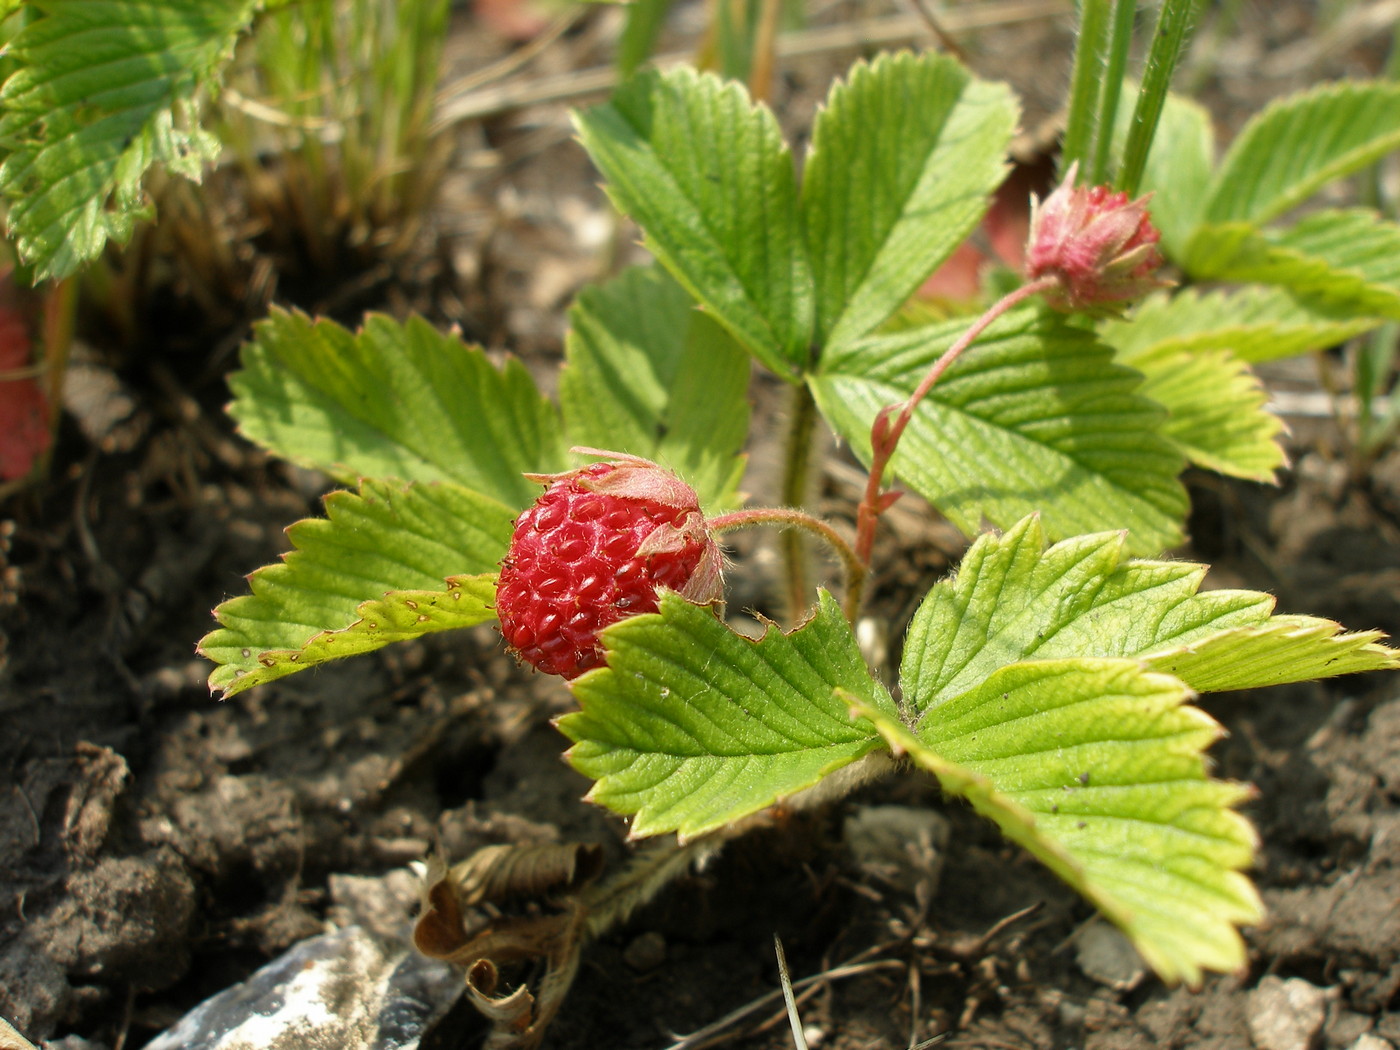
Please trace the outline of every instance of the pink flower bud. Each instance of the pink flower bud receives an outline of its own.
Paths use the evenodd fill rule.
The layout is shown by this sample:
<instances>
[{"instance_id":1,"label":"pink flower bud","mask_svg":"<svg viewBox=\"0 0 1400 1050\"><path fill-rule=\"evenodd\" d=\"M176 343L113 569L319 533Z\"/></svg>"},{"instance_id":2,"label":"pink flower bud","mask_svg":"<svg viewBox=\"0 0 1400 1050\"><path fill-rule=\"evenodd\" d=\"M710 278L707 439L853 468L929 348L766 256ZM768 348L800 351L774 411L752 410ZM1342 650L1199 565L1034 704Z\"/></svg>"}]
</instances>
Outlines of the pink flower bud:
<instances>
[{"instance_id":1,"label":"pink flower bud","mask_svg":"<svg viewBox=\"0 0 1400 1050\"><path fill-rule=\"evenodd\" d=\"M1127 303L1171 282L1158 277L1156 272L1163 262L1157 244L1161 236L1150 220L1147 205L1150 194L1131 202L1123 192L1113 193L1106 186L1076 187L1077 163L1070 166L1063 183L1042 202L1032 198L1031 226L1026 259L1026 276L1032 280L1047 276L1058 277L1059 287L1045 294L1046 301L1057 310L1116 313Z\"/></svg>"}]
</instances>

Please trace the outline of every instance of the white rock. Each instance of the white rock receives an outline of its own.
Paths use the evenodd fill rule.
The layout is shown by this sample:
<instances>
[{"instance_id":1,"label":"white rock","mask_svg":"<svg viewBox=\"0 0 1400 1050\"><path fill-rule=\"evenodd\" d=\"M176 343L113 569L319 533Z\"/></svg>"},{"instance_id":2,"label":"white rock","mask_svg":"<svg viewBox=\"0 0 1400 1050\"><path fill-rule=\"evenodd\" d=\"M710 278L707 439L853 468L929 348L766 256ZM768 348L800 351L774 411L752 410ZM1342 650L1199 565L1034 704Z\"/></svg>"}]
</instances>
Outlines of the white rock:
<instances>
[{"instance_id":1,"label":"white rock","mask_svg":"<svg viewBox=\"0 0 1400 1050\"><path fill-rule=\"evenodd\" d=\"M363 927L351 926L301 942L241 982L205 1001L147 1045L148 1050L415 1050L427 1025L448 1008L462 989L462 978L448 967L371 936Z\"/></svg>"},{"instance_id":2,"label":"white rock","mask_svg":"<svg viewBox=\"0 0 1400 1050\"><path fill-rule=\"evenodd\" d=\"M1247 997L1246 1008L1247 1024L1255 1047L1259 1050L1314 1050L1325 1021L1328 1001L1333 994L1299 978L1284 979L1274 976L1265 976Z\"/></svg>"}]
</instances>

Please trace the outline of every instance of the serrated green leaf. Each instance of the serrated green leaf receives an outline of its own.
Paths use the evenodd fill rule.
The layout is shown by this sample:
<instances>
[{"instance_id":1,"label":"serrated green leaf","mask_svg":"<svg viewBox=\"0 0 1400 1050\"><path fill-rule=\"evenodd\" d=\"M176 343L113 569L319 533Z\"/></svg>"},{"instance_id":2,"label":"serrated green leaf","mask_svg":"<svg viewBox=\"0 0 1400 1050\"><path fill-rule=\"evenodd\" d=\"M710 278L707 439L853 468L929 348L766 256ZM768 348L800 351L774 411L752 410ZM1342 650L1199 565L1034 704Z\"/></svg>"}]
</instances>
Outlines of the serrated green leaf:
<instances>
[{"instance_id":1,"label":"serrated green leaf","mask_svg":"<svg viewBox=\"0 0 1400 1050\"><path fill-rule=\"evenodd\" d=\"M1203 970L1234 971L1247 957L1236 925L1257 923L1263 914L1258 895L1242 872L1253 860L1257 836L1234 808L1251 796L1247 786L1207 779L1203 751L1222 731L1202 712L1185 704L1190 692L1176 678L1148 672L1134 661L1077 659L1022 663L1006 667L932 713L914 734L881 712L855 705L859 712L875 723L891 745L937 776L945 790L961 796L1088 899L1123 930L1162 979L1199 985Z\"/></svg>"},{"instance_id":2,"label":"serrated green leaf","mask_svg":"<svg viewBox=\"0 0 1400 1050\"><path fill-rule=\"evenodd\" d=\"M287 531L294 549L279 563L257 570L249 578L252 593L223 602L214 612L221 626L200 641L199 652L219 664L209 678L211 687L229 695L325 661L430 632L475 624L493 618L494 574L511 536L513 509L451 483L405 485L383 481L366 481L358 494L340 490L326 496L327 518L301 521Z\"/></svg>"},{"instance_id":3,"label":"serrated green leaf","mask_svg":"<svg viewBox=\"0 0 1400 1050\"><path fill-rule=\"evenodd\" d=\"M1159 355L1137 364L1147 378L1139 392L1166 407L1170 415L1161 429L1191 463L1230 476L1268 482L1287 461L1278 439L1283 431L1283 423L1265 407L1269 397L1257 378L1242 361L1224 349Z\"/></svg>"},{"instance_id":4,"label":"serrated green leaf","mask_svg":"<svg viewBox=\"0 0 1400 1050\"><path fill-rule=\"evenodd\" d=\"M1379 643L1384 636L1380 631L1339 634L1337 623L1302 616L1276 616L1259 625L1231 629L1201 641L1148 655L1144 661L1153 668L1188 680L1200 692L1254 688L1346 674L1400 668L1400 653Z\"/></svg>"},{"instance_id":5,"label":"serrated green leaf","mask_svg":"<svg viewBox=\"0 0 1400 1050\"><path fill-rule=\"evenodd\" d=\"M211 84L259 6L258 0L70 0L35 5L45 16L30 23L8 44L7 54L21 64L0 89L0 145L10 153L0 169L0 192L8 202L7 227L23 260L34 267L35 280L66 277L98 255L109 238L121 243L128 239L134 222L149 213L140 182L153 164L197 181L204 165L218 154L218 141L197 126L195 95Z\"/></svg>"},{"instance_id":6,"label":"serrated green leaf","mask_svg":"<svg viewBox=\"0 0 1400 1050\"><path fill-rule=\"evenodd\" d=\"M607 180L606 188L614 203L643 226L647 246L679 282L754 355L785 379L793 380L807 368L813 321L812 283L798 215L796 183L792 160L771 111L752 105L739 85L683 68L667 73L644 69L620 87L609 102L575 115L580 139Z\"/></svg>"},{"instance_id":7,"label":"serrated green leaf","mask_svg":"<svg viewBox=\"0 0 1400 1050\"><path fill-rule=\"evenodd\" d=\"M1148 370L1152 362L1182 353L1226 349L1245 362L1257 363L1328 348L1379 325L1378 319L1358 318L1346 311L1317 304L1306 304L1283 288L1253 288L1237 291L1202 293L1193 289L1174 295L1157 294L1145 300L1127 319L1103 321L1099 327L1100 337L1117 351L1120 359L1138 369Z\"/></svg>"},{"instance_id":8,"label":"serrated green leaf","mask_svg":"<svg viewBox=\"0 0 1400 1050\"><path fill-rule=\"evenodd\" d=\"M820 346L853 341L883 323L975 227L1005 172L1005 150L1017 122L1018 109L1006 85L978 81L956 62L942 55L901 53L854 66L846 84L836 84L817 118L800 194L818 300L816 340Z\"/></svg>"},{"instance_id":9,"label":"serrated green leaf","mask_svg":"<svg viewBox=\"0 0 1400 1050\"><path fill-rule=\"evenodd\" d=\"M1284 286L1301 299L1331 310L1379 318L1400 319L1400 226L1385 221L1368 209L1316 212L1285 231L1260 231L1246 223L1202 226L1193 236L1188 253L1188 266L1195 277L1231 281L1251 281Z\"/></svg>"},{"instance_id":10,"label":"serrated green leaf","mask_svg":"<svg viewBox=\"0 0 1400 1050\"><path fill-rule=\"evenodd\" d=\"M839 687L870 708L895 717L894 702L867 670L852 633L835 602L823 591L815 617L788 635L773 626L756 642L735 633L707 609L666 593L658 613L626 620L604 631L608 665L578 678L572 687L582 710L559 719L559 729L575 743L566 755L574 768L597 781L587 797L623 815L636 814L631 833L639 837L677 830L685 838L727 825L808 787L882 745L870 723L849 717L847 702L835 697Z\"/></svg>"},{"instance_id":11,"label":"serrated green leaf","mask_svg":"<svg viewBox=\"0 0 1400 1050\"><path fill-rule=\"evenodd\" d=\"M1188 563L1124 560L1125 540L1120 532L1075 537L1048 548L1039 520L1027 518L1002 535L982 535L971 547L953 578L935 585L916 613L906 639L900 679L905 703L924 715L986 680L1001 667L1024 661L1071 658L1134 658L1169 671L1197 691L1246 688L1396 666L1396 653L1374 643L1377 635L1343 635L1337 623L1306 617L1271 617L1274 601L1268 594L1239 590L1198 591L1205 569ZM1279 629L1292 645L1285 655Z\"/></svg>"},{"instance_id":12,"label":"serrated green leaf","mask_svg":"<svg viewBox=\"0 0 1400 1050\"><path fill-rule=\"evenodd\" d=\"M1365 167L1400 146L1400 84L1388 82L1346 82L1326 85L1274 102L1245 126L1229 148L1215 175L1204 212L1205 222L1216 224L1244 221L1263 224L1300 204L1328 183Z\"/></svg>"},{"instance_id":13,"label":"serrated green leaf","mask_svg":"<svg viewBox=\"0 0 1400 1050\"><path fill-rule=\"evenodd\" d=\"M740 454L748 433L750 358L715 321L695 309L690 296L658 267L630 269L605 285L584 289L570 312L570 332L566 340L566 364L560 375L560 399L571 444L619 450L656 460L684 477L695 489L708 512L734 507L746 459Z\"/></svg>"},{"instance_id":14,"label":"serrated green leaf","mask_svg":"<svg viewBox=\"0 0 1400 1050\"><path fill-rule=\"evenodd\" d=\"M1165 411L1137 393L1143 376L1112 362L1112 352L1089 332L1066 324L1054 314L1024 308L1006 315L951 366L920 405L892 461L896 474L970 535L979 530L983 518L1003 526L1039 509L1051 534L1061 536L1110 527L1127 527L1135 551L1156 552L1179 541L1188 502L1177 476L1185 464L1181 454L1159 432ZM958 321L884 336L872 337L830 355L811 384L822 412L862 459L868 462L870 427L883 406L906 399L933 363L967 326Z\"/></svg>"},{"instance_id":15,"label":"serrated green leaf","mask_svg":"<svg viewBox=\"0 0 1400 1050\"><path fill-rule=\"evenodd\" d=\"M392 477L420 481L453 481L516 510L532 502L539 494L538 486L521 475L566 469L567 460L557 412L539 393L522 364L512 359L499 372L480 350L439 332L416 316L403 325L383 315L369 315L358 334L328 320L313 321L302 313L273 310L243 349L243 369L229 378L236 398L229 408L245 436L293 462L319 469L348 484L362 477Z\"/></svg>"}]
</instances>

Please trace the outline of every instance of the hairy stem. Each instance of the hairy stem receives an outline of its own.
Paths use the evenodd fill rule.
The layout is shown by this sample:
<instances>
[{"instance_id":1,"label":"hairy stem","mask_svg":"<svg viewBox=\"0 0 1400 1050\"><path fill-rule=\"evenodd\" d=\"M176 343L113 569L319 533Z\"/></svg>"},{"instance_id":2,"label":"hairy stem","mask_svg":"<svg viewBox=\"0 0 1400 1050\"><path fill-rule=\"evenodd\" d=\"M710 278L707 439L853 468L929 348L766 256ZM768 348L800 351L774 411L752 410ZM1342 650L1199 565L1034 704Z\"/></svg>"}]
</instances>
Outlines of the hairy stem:
<instances>
[{"instance_id":1,"label":"hairy stem","mask_svg":"<svg viewBox=\"0 0 1400 1050\"><path fill-rule=\"evenodd\" d=\"M779 501L789 507L801 507L806 501L810 480L812 444L816 421L816 405L809 387L804 383L793 386L789 423L784 452L784 471ZM785 603L790 620L797 620L807 605L809 567L806 547L801 532L785 531L781 539L785 574Z\"/></svg>"},{"instance_id":2,"label":"hairy stem","mask_svg":"<svg viewBox=\"0 0 1400 1050\"><path fill-rule=\"evenodd\" d=\"M1024 285L1008 294L994 304L980 317L940 356L908 399L885 407L875 418L871 433L872 459L865 493L857 513L856 556L864 566L869 566L879 515L892 504L896 495L880 493L885 470L918 405L949 366L1000 316L1024 301L1056 286L1059 282L1058 276L1048 275Z\"/></svg>"},{"instance_id":3,"label":"hairy stem","mask_svg":"<svg viewBox=\"0 0 1400 1050\"><path fill-rule=\"evenodd\" d=\"M792 508L756 508L732 512L707 520L706 525L711 532L717 533L754 525L771 525L787 530L805 530L824 540L841 559L845 573L845 610L848 620L854 624L854 615L858 606L867 569L847 542L830 524L801 510Z\"/></svg>"}]
</instances>

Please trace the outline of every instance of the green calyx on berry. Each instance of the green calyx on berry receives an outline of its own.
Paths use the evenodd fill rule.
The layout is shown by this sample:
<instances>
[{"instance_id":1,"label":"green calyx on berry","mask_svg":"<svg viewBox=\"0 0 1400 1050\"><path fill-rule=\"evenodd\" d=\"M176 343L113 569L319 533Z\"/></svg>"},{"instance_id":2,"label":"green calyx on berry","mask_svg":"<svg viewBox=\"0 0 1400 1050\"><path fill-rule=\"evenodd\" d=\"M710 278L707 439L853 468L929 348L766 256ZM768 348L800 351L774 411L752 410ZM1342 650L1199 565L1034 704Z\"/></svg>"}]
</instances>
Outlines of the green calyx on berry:
<instances>
[{"instance_id":1,"label":"green calyx on berry","mask_svg":"<svg viewBox=\"0 0 1400 1050\"><path fill-rule=\"evenodd\" d=\"M571 679L605 662L599 636L602 629L625 618L658 610L658 588L669 588L696 604L708 604L722 597L722 554L709 533L694 489L656 464L635 456L578 447L574 452L609 457L607 461L559 474L526 476L547 486L545 493L516 520L515 530L498 579L496 607L502 633L517 657L542 671Z\"/></svg>"}]
</instances>

